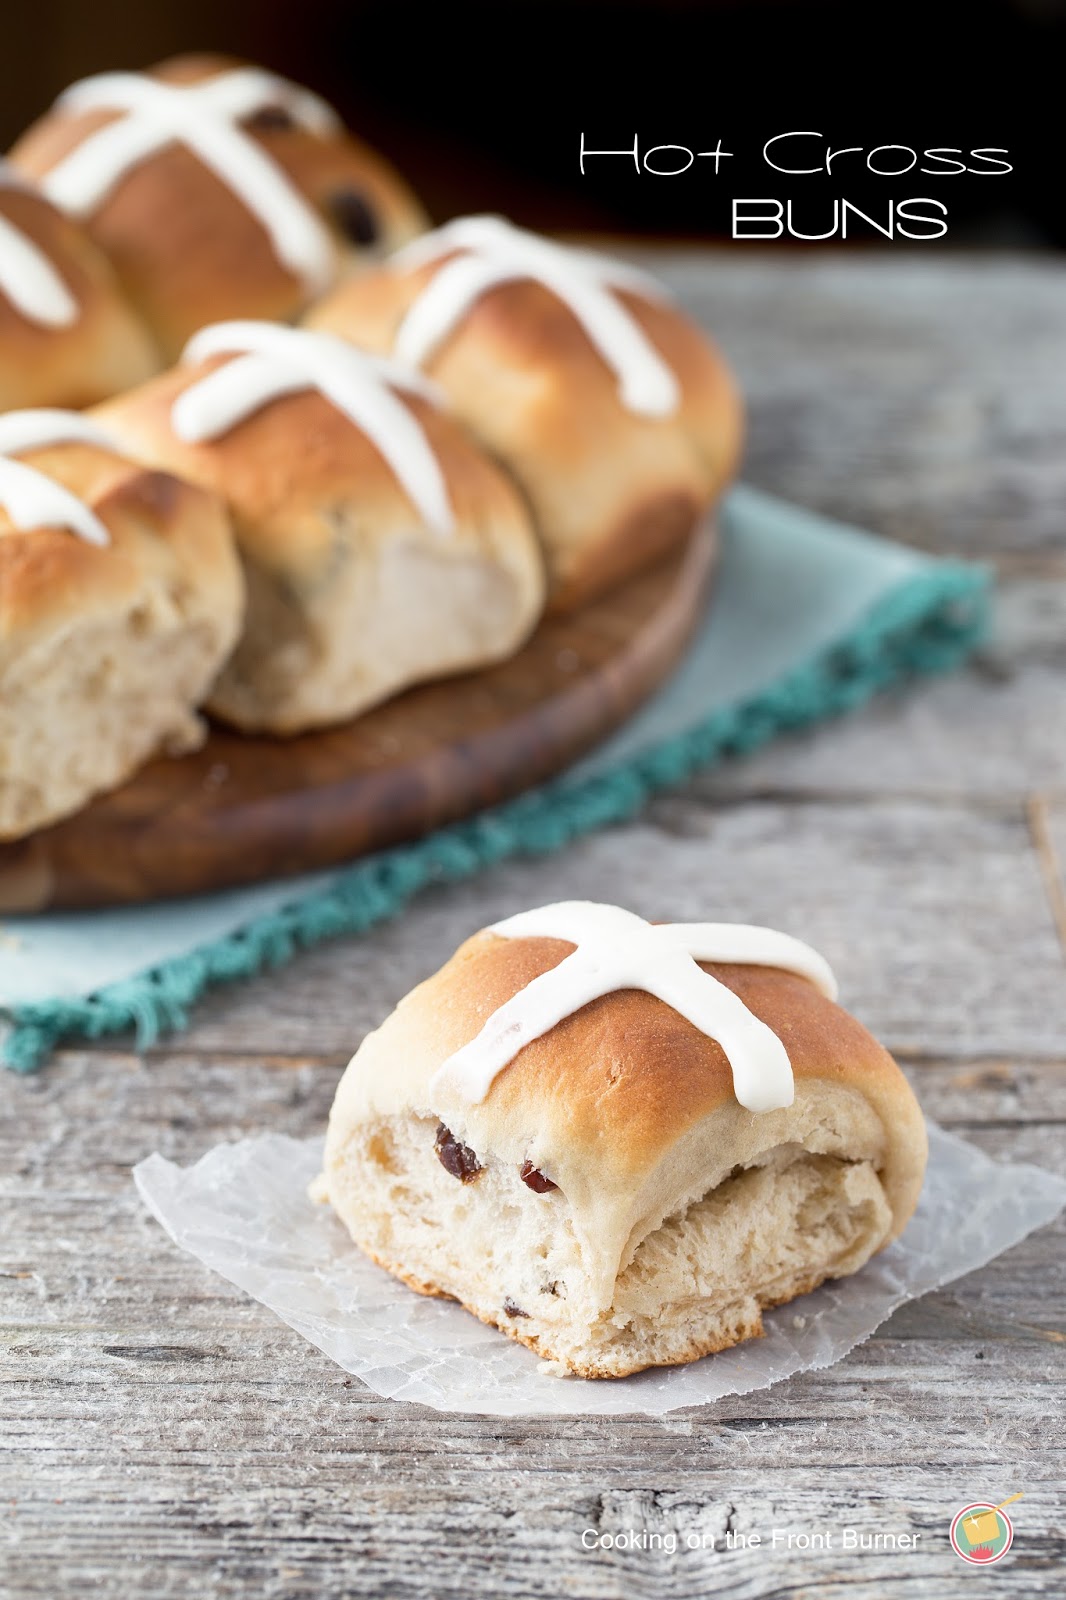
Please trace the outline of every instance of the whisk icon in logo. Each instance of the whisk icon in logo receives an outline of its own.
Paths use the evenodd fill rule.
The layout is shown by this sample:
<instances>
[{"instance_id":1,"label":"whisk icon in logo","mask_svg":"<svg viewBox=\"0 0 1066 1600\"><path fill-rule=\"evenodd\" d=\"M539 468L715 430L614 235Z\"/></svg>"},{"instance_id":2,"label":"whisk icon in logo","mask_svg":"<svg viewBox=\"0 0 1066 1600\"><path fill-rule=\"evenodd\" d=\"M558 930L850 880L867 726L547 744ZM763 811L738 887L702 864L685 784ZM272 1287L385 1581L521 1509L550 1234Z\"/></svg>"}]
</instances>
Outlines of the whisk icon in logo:
<instances>
[{"instance_id":1,"label":"whisk icon in logo","mask_svg":"<svg viewBox=\"0 0 1066 1600\"><path fill-rule=\"evenodd\" d=\"M965 1506L955 1516L950 1527L950 1542L957 1555L969 1564L988 1566L1002 1560L1011 1547L1013 1540L1013 1524L1002 1508L1021 1498L1023 1494L1019 1493L1009 1497L998 1505L980 1502Z\"/></svg>"}]
</instances>

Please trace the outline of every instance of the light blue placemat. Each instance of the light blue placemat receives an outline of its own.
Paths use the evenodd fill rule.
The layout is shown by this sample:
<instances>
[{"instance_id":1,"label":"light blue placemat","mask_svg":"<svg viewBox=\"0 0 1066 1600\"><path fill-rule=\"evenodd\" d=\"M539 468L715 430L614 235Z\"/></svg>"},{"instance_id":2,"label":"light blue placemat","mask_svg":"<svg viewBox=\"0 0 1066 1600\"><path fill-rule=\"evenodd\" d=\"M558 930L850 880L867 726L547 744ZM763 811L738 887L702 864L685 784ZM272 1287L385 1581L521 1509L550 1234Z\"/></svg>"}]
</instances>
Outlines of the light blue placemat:
<instances>
[{"instance_id":1,"label":"light blue placemat","mask_svg":"<svg viewBox=\"0 0 1066 1600\"><path fill-rule=\"evenodd\" d=\"M772 736L856 706L876 690L905 675L946 670L958 664L983 635L988 617L989 573L978 566L936 560L782 503L747 487L732 492L723 513L723 557L704 623L673 681L619 731L559 779L412 845L387 850L338 871L147 908L8 919L0 927L0 1016L5 1022L2 1061L20 1071L33 1070L60 1039L100 1036L134 1027L141 1047L185 1023L188 1009L206 987L288 961L300 948L327 937L358 933L395 914L426 884L466 877L506 857L552 852L585 832L632 815L653 794L723 757L748 751Z\"/></svg>"}]
</instances>

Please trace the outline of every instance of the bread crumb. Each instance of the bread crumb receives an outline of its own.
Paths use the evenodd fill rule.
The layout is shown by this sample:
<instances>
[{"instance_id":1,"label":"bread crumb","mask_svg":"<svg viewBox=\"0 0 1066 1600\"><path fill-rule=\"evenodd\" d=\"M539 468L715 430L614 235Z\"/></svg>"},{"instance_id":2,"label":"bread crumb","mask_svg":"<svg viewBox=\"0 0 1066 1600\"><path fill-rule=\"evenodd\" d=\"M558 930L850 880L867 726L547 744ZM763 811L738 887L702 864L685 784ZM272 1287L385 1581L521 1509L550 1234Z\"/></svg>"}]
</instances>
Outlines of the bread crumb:
<instances>
[{"instance_id":1,"label":"bread crumb","mask_svg":"<svg viewBox=\"0 0 1066 1600\"><path fill-rule=\"evenodd\" d=\"M573 1375L565 1363L555 1360L546 1359L538 1361L537 1370L545 1375L560 1378L566 1378Z\"/></svg>"}]
</instances>

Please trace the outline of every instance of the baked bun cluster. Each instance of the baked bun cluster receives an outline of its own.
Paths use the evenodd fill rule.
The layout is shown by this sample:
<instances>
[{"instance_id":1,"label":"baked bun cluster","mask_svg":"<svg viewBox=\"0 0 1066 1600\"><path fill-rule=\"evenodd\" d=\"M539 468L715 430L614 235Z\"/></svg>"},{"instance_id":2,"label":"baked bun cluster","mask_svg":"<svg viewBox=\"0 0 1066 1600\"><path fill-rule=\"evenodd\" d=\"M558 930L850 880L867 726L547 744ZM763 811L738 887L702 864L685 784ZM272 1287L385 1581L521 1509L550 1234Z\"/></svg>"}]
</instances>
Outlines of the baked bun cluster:
<instances>
[{"instance_id":1,"label":"baked bun cluster","mask_svg":"<svg viewBox=\"0 0 1066 1600\"><path fill-rule=\"evenodd\" d=\"M692 1360L760 1335L763 1311L856 1270L900 1234L917 1203L928 1153L924 1121L911 1089L892 1057L836 1001L832 973L812 949L773 930L725 924L651 925L620 908L574 902L521 914L476 935L364 1040L342 1079L330 1117L323 1175L313 1192L331 1202L360 1249L421 1293L447 1296L567 1372L596 1379Z\"/></svg>"},{"instance_id":2,"label":"baked bun cluster","mask_svg":"<svg viewBox=\"0 0 1066 1600\"><path fill-rule=\"evenodd\" d=\"M547 555L552 609L566 611L658 558L683 539L734 474L742 437L742 408L729 370L703 332L644 273L585 250L569 249L490 217L467 217L448 224L403 249L382 267L342 285L308 313L308 323L422 368L443 388L456 414L523 487Z\"/></svg>"},{"instance_id":3,"label":"baked bun cluster","mask_svg":"<svg viewBox=\"0 0 1066 1600\"><path fill-rule=\"evenodd\" d=\"M297 85L253 66L200 56L173 61L148 73L105 73L73 86L18 143L0 179L0 451L0 506L0 620L5 648L0 837L13 838L69 813L160 748L178 749L202 732L197 706L247 732L289 736L349 719L412 684L497 663L520 648L545 610L593 599L682 540L728 481L740 443L740 406L728 372L708 341L643 274L582 250L569 250L492 218L466 218L418 238L423 213L401 178L342 128L328 105ZM90 407L84 430L64 422L57 437L14 421L5 435L3 409ZM28 517L20 486L31 469L55 487L34 492ZM85 508L107 538L86 538Z\"/></svg>"}]
</instances>

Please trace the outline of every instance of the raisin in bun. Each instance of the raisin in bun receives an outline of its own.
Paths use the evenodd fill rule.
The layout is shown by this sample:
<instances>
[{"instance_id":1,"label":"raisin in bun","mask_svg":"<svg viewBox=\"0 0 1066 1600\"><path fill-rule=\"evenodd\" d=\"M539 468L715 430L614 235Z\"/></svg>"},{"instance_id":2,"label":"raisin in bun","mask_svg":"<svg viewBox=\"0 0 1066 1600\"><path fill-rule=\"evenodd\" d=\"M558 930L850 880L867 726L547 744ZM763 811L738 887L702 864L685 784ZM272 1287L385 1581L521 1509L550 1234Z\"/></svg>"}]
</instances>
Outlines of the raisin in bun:
<instances>
[{"instance_id":1,"label":"raisin in bun","mask_svg":"<svg viewBox=\"0 0 1066 1600\"><path fill-rule=\"evenodd\" d=\"M235 315L289 319L343 274L412 237L424 224L421 209L406 185L383 159L346 133L323 100L273 74L215 56L185 56L167 62L148 73L106 73L73 85L16 144L11 159L62 208L81 220L114 263L126 293L147 319L167 357L174 358L194 330L210 321Z\"/></svg>"},{"instance_id":2,"label":"raisin in bun","mask_svg":"<svg viewBox=\"0 0 1066 1600\"><path fill-rule=\"evenodd\" d=\"M37 406L84 407L145 379L160 368L159 357L146 327L122 297L114 274L103 254L82 229L37 192L6 163L0 161L0 411Z\"/></svg>"},{"instance_id":3,"label":"raisin in bun","mask_svg":"<svg viewBox=\"0 0 1066 1600\"><path fill-rule=\"evenodd\" d=\"M202 489L132 462L101 428L78 413L30 409L0 416L0 838L15 838L80 808L92 796L119 783L157 750L180 751L199 743L204 729L195 712L238 634L244 593L229 520L219 499Z\"/></svg>"},{"instance_id":4,"label":"raisin in bun","mask_svg":"<svg viewBox=\"0 0 1066 1600\"><path fill-rule=\"evenodd\" d=\"M384 266L339 288L308 314L307 323L421 366L446 391L457 414L520 483L531 505L547 556L553 609L566 609L597 595L676 545L727 485L737 463L743 425L739 397L728 369L704 333L644 274L586 251L564 248L490 217L460 219L415 242Z\"/></svg>"},{"instance_id":5,"label":"raisin in bun","mask_svg":"<svg viewBox=\"0 0 1066 1600\"><path fill-rule=\"evenodd\" d=\"M532 629L542 608L544 585L541 558L525 507L512 483L438 406L425 379L327 336L263 323L230 323L203 330L190 344L187 362L96 413L134 454L217 491L231 509L248 585L248 609L241 641L214 688L210 709L241 728L287 734L342 721L416 682L488 664L514 653Z\"/></svg>"},{"instance_id":6,"label":"raisin in bun","mask_svg":"<svg viewBox=\"0 0 1066 1600\"><path fill-rule=\"evenodd\" d=\"M422 1293L453 1296L477 1316L581 1377L608 1377L695 1359L762 1333L762 1311L857 1269L900 1233L917 1203L927 1156L921 1111L897 1064L860 1024L834 1003L832 974L815 951L772 930L715 924L652 926L618 908L570 902L519 915L469 939L440 971L410 993L358 1050L340 1084L330 1118L319 1198L328 1197L362 1250Z\"/></svg>"}]
</instances>

